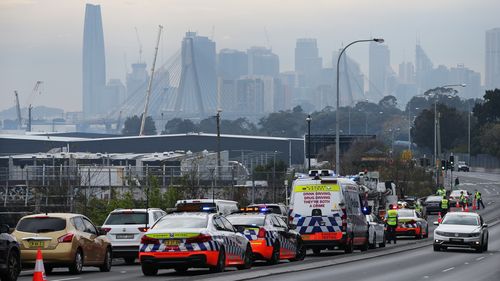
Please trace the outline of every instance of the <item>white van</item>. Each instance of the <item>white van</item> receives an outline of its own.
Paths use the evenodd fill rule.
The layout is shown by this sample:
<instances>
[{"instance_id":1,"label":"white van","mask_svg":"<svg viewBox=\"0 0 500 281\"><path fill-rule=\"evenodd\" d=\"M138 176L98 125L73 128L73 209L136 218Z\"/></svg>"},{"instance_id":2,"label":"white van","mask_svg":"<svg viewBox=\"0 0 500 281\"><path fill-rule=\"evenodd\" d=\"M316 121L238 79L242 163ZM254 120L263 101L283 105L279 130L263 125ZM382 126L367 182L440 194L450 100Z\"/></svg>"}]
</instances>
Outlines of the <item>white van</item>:
<instances>
[{"instance_id":1,"label":"white van","mask_svg":"<svg viewBox=\"0 0 500 281\"><path fill-rule=\"evenodd\" d=\"M368 249L368 227L365 216L370 213L368 209L364 210L361 203L360 194L356 183L350 179L333 177L330 171L321 171L316 173L311 173L310 176L297 179L293 182L289 210L289 220L292 228L301 234L305 245L313 250L314 254L319 254L322 249L342 248L347 253L352 252L355 247L363 251Z\"/></svg>"},{"instance_id":2,"label":"white van","mask_svg":"<svg viewBox=\"0 0 500 281\"><path fill-rule=\"evenodd\" d=\"M190 199L186 200L178 200L175 206L178 211L195 212L202 210L209 212L214 212L223 215L228 215L235 212L239 212L239 207L237 202L228 200L210 199Z\"/></svg>"}]
</instances>

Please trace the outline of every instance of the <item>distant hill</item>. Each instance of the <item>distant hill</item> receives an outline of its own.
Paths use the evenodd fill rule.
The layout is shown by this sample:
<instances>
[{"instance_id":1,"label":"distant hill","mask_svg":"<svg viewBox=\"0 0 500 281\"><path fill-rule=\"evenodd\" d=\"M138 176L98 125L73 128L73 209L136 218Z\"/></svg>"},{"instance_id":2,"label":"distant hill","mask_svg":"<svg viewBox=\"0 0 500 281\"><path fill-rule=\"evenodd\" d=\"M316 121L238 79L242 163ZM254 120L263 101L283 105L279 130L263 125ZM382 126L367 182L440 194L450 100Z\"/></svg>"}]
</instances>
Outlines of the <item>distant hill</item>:
<instances>
[{"instance_id":1,"label":"distant hill","mask_svg":"<svg viewBox=\"0 0 500 281\"><path fill-rule=\"evenodd\" d=\"M59 118L63 117L64 111L63 109L43 106L37 106L32 109L32 119L46 119ZM11 120L17 119L17 115L16 111L15 106L7 109L0 112L0 119L13 119ZM28 110L26 107L21 109L22 118L25 120L28 118Z\"/></svg>"}]
</instances>

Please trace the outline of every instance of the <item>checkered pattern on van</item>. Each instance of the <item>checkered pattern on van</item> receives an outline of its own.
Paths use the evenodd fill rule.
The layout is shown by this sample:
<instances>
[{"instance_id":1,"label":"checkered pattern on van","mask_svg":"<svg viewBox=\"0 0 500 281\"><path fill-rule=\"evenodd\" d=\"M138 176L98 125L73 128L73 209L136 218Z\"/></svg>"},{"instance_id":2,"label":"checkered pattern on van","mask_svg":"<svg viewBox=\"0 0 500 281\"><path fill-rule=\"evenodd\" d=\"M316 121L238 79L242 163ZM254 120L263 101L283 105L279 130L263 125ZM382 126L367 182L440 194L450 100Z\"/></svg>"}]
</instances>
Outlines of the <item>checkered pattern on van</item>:
<instances>
[{"instance_id":1,"label":"checkered pattern on van","mask_svg":"<svg viewBox=\"0 0 500 281\"><path fill-rule=\"evenodd\" d=\"M294 214L292 223L296 225L296 231L302 234L309 234L321 232L337 232L342 231L342 221L340 212L335 212L330 216L302 216L299 214Z\"/></svg>"}]
</instances>

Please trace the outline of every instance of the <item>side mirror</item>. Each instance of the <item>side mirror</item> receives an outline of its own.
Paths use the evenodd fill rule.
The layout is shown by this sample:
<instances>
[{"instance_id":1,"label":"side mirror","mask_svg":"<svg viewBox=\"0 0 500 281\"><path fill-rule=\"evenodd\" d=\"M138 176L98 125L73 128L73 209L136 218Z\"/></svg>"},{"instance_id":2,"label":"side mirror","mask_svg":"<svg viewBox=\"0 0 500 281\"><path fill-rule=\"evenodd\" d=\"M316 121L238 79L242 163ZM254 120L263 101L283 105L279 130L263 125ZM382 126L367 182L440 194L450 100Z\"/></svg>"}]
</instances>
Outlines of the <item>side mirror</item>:
<instances>
[{"instance_id":1,"label":"side mirror","mask_svg":"<svg viewBox=\"0 0 500 281\"><path fill-rule=\"evenodd\" d=\"M3 225L0 225L0 233L9 233L10 229L9 225L5 224L1 224Z\"/></svg>"},{"instance_id":2,"label":"side mirror","mask_svg":"<svg viewBox=\"0 0 500 281\"><path fill-rule=\"evenodd\" d=\"M289 223L289 227L290 229L294 229L298 226L295 224Z\"/></svg>"},{"instance_id":3,"label":"side mirror","mask_svg":"<svg viewBox=\"0 0 500 281\"><path fill-rule=\"evenodd\" d=\"M489 224L483 223L482 227L486 227L485 228L489 226L487 225Z\"/></svg>"},{"instance_id":4,"label":"side mirror","mask_svg":"<svg viewBox=\"0 0 500 281\"><path fill-rule=\"evenodd\" d=\"M433 224L437 226L438 225L440 224L436 221L434 221Z\"/></svg>"}]
</instances>

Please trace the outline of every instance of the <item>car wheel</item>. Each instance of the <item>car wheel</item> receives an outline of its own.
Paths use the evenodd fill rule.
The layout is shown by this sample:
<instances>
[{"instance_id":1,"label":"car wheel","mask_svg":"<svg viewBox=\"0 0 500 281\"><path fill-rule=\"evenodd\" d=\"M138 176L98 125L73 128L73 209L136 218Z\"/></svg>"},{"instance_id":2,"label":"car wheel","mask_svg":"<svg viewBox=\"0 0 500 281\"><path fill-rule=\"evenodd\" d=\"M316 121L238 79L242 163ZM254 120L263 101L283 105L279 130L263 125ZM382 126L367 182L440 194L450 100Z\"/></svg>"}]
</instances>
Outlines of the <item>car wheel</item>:
<instances>
[{"instance_id":1,"label":"car wheel","mask_svg":"<svg viewBox=\"0 0 500 281\"><path fill-rule=\"evenodd\" d=\"M367 251L369 247L369 244L368 233L364 244L359 247L360 251Z\"/></svg>"},{"instance_id":2,"label":"car wheel","mask_svg":"<svg viewBox=\"0 0 500 281\"><path fill-rule=\"evenodd\" d=\"M273 250L271 257L268 261L267 263L270 265L274 265L278 263L280 259L280 246L278 242L277 241L274 245Z\"/></svg>"},{"instance_id":3,"label":"car wheel","mask_svg":"<svg viewBox=\"0 0 500 281\"><path fill-rule=\"evenodd\" d=\"M178 273L183 273L187 272L189 268L186 266L178 266L173 269Z\"/></svg>"},{"instance_id":4,"label":"car wheel","mask_svg":"<svg viewBox=\"0 0 500 281\"><path fill-rule=\"evenodd\" d=\"M45 273L47 274L51 274L53 271L53 267L51 266L44 266Z\"/></svg>"},{"instance_id":5,"label":"car wheel","mask_svg":"<svg viewBox=\"0 0 500 281\"><path fill-rule=\"evenodd\" d=\"M483 251L487 252L485 251L488 251L488 243L487 241L484 245L483 250Z\"/></svg>"},{"instance_id":6,"label":"car wheel","mask_svg":"<svg viewBox=\"0 0 500 281\"><path fill-rule=\"evenodd\" d=\"M354 249L353 240L352 234L347 244L345 245L344 250L345 253L352 253Z\"/></svg>"},{"instance_id":7,"label":"car wheel","mask_svg":"<svg viewBox=\"0 0 500 281\"><path fill-rule=\"evenodd\" d=\"M303 243L302 240L298 239L297 242L296 250L296 254L294 258L293 258L289 260L293 262L296 261L301 261L305 259L306 253L306 248Z\"/></svg>"},{"instance_id":8,"label":"car wheel","mask_svg":"<svg viewBox=\"0 0 500 281\"><path fill-rule=\"evenodd\" d=\"M104 258L103 264L100 266L99 267L100 271L103 272L108 272L111 270L112 264L111 250L108 248L106 251Z\"/></svg>"},{"instance_id":9,"label":"car wheel","mask_svg":"<svg viewBox=\"0 0 500 281\"><path fill-rule=\"evenodd\" d=\"M3 281L3 280L8 281L16 281L19 275L20 271L19 254L13 250L12 250L7 258L7 267L6 271L0 274L0 279Z\"/></svg>"},{"instance_id":10,"label":"car wheel","mask_svg":"<svg viewBox=\"0 0 500 281\"><path fill-rule=\"evenodd\" d=\"M83 255L81 250L79 249L78 249L75 254L75 256L73 262L69 267L69 269L70 273L75 274L80 274L82 271L84 261L83 260Z\"/></svg>"},{"instance_id":11,"label":"car wheel","mask_svg":"<svg viewBox=\"0 0 500 281\"><path fill-rule=\"evenodd\" d=\"M124 258L124 260L127 265L131 265L135 264L136 257L135 259L135 257L126 257L128 258Z\"/></svg>"},{"instance_id":12,"label":"car wheel","mask_svg":"<svg viewBox=\"0 0 500 281\"><path fill-rule=\"evenodd\" d=\"M252 250L250 245L247 245L247 248L245 252L243 260L244 260L244 263L242 265L238 265L237 268L238 270L242 270L251 268L253 260L253 255Z\"/></svg>"},{"instance_id":13,"label":"car wheel","mask_svg":"<svg viewBox=\"0 0 500 281\"><path fill-rule=\"evenodd\" d=\"M429 235L428 226L426 228L425 235L422 237L427 238L428 238Z\"/></svg>"},{"instance_id":14,"label":"car wheel","mask_svg":"<svg viewBox=\"0 0 500 281\"><path fill-rule=\"evenodd\" d=\"M221 248L219 252L218 261L217 259L217 264L215 267L211 267L210 270L210 271L215 272L224 272L225 268L226 259L225 255L225 251L224 248Z\"/></svg>"},{"instance_id":15,"label":"car wheel","mask_svg":"<svg viewBox=\"0 0 500 281\"><path fill-rule=\"evenodd\" d=\"M158 272L158 268L154 266L155 265L141 263L141 268L143 275L148 276L156 276Z\"/></svg>"},{"instance_id":16,"label":"car wheel","mask_svg":"<svg viewBox=\"0 0 500 281\"><path fill-rule=\"evenodd\" d=\"M417 239L422 239L423 238L422 233L422 229L423 228L419 227L419 234L414 237Z\"/></svg>"},{"instance_id":17,"label":"car wheel","mask_svg":"<svg viewBox=\"0 0 500 281\"><path fill-rule=\"evenodd\" d=\"M377 242L376 238L376 234L374 232L372 243L369 244L369 248L371 249L375 249L376 247L376 243L377 245L376 240Z\"/></svg>"},{"instance_id":18,"label":"car wheel","mask_svg":"<svg viewBox=\"0 0 500 281\"><path fill-rule=\"evenodd\" d=\"M386 246L386 236L384 231L382 242L379 244L379 248L380 247L382 248Z\"/></svg>"},{"instance_id":19,"label":"car wheel","mask_svg":"<svg viewBox=\"0 0 500 281\"><path fill-rule=\"evenodd\" d=\"M441 251L441 246L437 245L434 245L433 248L434 251Z\"/></svg>"}]
</instances>

